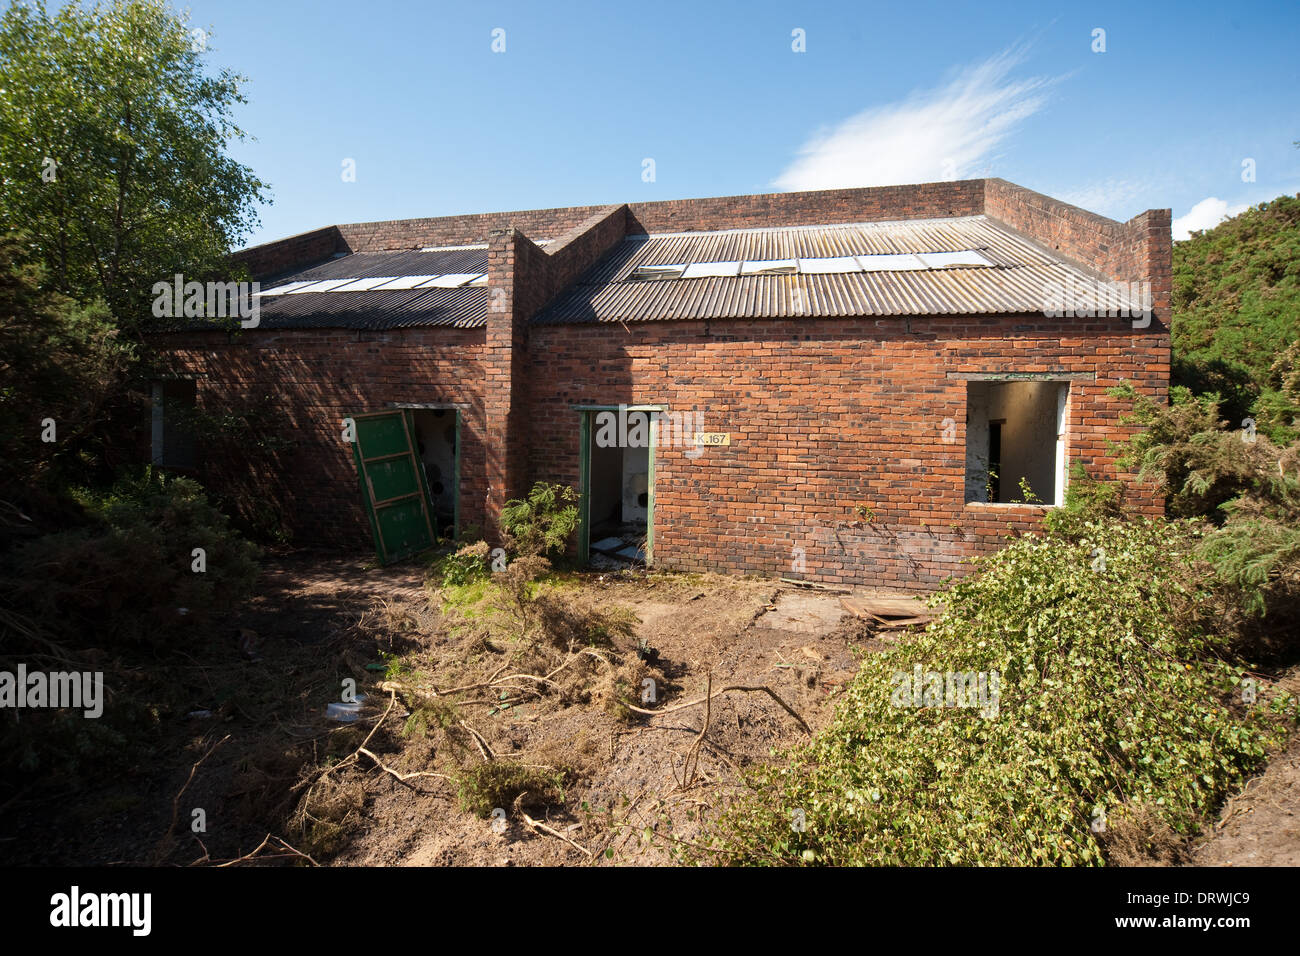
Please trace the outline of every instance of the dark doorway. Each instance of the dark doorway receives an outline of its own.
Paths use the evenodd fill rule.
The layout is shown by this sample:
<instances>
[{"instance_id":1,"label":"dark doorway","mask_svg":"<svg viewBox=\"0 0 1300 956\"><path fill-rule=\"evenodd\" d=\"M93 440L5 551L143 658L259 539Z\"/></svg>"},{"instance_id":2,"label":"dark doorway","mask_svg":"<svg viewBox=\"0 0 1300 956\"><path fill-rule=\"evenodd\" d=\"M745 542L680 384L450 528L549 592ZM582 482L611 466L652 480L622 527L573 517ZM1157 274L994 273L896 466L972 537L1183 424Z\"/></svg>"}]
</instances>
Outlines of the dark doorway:
<instances>
[{"instance_id":1,"label":"dark doorway","mask_svg":"<svg viewBox=\"0 0 1300 956\"><path fill-rule=\"evenodd\" d=\"M424 472L434 513L440 533L454 537L458 530L459 455L459 414L456 408L436 408L421 407L413 409L417 446L417 454Z\"/></svg>"},{"instance_id":2,"label":"dark doorway","mask_svg":"<svg viewBox=\"0 0 1300 956\"><path fill-rule=\"evenodd\" d=\"M622 408L618 410L586 411L582 431L581 482L583 491L580 553L595 566L645 565L651 548L650 530L653 512L653 411Z\"/></svg>"}]
</instances>

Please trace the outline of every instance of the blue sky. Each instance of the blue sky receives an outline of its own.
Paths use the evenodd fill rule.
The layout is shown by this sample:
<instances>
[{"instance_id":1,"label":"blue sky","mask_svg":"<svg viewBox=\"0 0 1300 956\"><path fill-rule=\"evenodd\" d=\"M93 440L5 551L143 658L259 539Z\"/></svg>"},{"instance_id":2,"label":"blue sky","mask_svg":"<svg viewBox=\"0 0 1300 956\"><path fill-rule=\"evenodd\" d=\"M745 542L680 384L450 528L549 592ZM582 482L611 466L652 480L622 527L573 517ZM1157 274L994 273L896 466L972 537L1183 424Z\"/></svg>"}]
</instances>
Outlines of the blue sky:
<instances>
[{"instance_id":1,"label":"blue sky","mask_svg":"<svg viewBox=\"0 0 1300 956\"><path fill-rule=\"evenodd\" d=\"M1300 3L988 4L741 2L588 3L287 0L190 0L192 25L211 28L208 61L246 75L249 101L237 118L256 141L234 144L231 152L271 184L272 198L249 245L331 223L811 188L998 176L1122 220L1150 207L1173 207L1177 230L1212 225L1221 214L1300 188L1300 53ZM343 162L355 160L355 182L344 182ZM504 53L491 49L497 28L504 30ZM794 52L794 30L803 30L805 52ZM1104 30L1105 52L1094 52L1096 29ZM654 181L643 179L644 160L654 160Z\"/></svg>"}]
</instances>

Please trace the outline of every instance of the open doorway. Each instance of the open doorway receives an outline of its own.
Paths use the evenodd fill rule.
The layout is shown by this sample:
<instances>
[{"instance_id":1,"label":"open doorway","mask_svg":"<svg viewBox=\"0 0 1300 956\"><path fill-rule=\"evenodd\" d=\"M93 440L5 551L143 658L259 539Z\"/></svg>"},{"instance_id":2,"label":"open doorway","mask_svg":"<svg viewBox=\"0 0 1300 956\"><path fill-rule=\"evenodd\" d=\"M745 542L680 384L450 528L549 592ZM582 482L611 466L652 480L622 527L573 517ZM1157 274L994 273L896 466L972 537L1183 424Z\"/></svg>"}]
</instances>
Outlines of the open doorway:
<instances>
[{"instance_id":1,"label":"open doorway","mask_svg":"<svg viewBox=\"0 0 1300 956\"><path fill-rule=\"evenodd\" d=\"M191 379L156 380L152 385L151 460L155 466L189 472L196 467L196 448L193 427L195 418L197 383Z\"/></svg>"},{"instance_id":2,"label":"open doorway","mask_svg":"<svg viewBox=\"0 0 1300 956\"><path fill-rule=\"evenodd\" d=\"M437 527L441 533L454 537L459 531L459 414L457 408L419 406L412 408L418 457L424 472Z\"/></svg>"},{"instance_id":3,"label":"open doorway","mask_svg":"<svg viewBox=\"0 0 1300 956\"><path fill-rule=\"evenodd\" d=\"M582 446L580 480L582 493L579 559L596 567L644 566L652 560L653 509L654 409L620 407L583 410L580 430Z\"/></svg>"},{"instance_id":4,"label":"open doorway","mask_svg":"<svg viewBox=\"0 0 1300 956\"><path fill-rule=\"evenodd\" d=\"M965 499L967 503L1004 503L1027 502L1051 505L1063 504L1065 483L1065 439L1069 383L1057 381L969 381L967 393L967 431Z\"/></svg>"}]
</instances>

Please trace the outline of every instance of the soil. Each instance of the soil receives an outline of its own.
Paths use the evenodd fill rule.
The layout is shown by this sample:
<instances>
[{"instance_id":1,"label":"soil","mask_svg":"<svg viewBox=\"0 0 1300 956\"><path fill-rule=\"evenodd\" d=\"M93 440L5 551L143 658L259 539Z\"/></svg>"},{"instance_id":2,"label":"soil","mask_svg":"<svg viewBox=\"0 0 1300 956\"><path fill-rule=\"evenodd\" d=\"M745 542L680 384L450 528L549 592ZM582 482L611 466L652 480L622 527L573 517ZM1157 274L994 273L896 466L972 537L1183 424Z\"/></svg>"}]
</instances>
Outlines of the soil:
<instances>
[{"instance_id":1,"label":"soil","mask_svg":"<svg viewBox=\"0 0 1300 956\"><path fill-rule=\"evenodd\" d=\"M739 770L807 737L794 720L764 693L729 693L714 700L694 780L683 786L683 764L705 718L703 706L630 724L598 708L573 707L534 721L519 712L479 726L496 751L561 749L586 753L589 773L538 820L589 850L591 857L551 835L536 833L517 813L509 811L504 828L457 810L449 788L430 787L420 795L400 786L380 787L367 813L367 833L334 861L345 865L668 865L679 841L693 842L741 783ZM855 650L879 646L853 625L843 626L837 595L792 593L767 582L712 577L669 582L638 576L621 579L596 575L590 583L603 602L631 607L640 620L634 637L657 652L657 663L675 690L646 708L664 707L703 696L710 672L714 689L733 684L770 686L815 730L829 721L835 696L856 671Z\"/></svg>"},{"instance_id":2,"label":"soil","mask_svg":"<svg viewBox=\"0 0 1300 956\"><path fill-rule=\"evenodd\" d=\"M1214 830L1192 852L1190 864L1200 866L1300 866L1300 734L1296 734L1282 752L1274 756L1263 773L1247 782L1241 790L1225 804ZM1294 671L1279 685L1293 694L1300 693L1300 672Z\"/></svg>"}]
</instances>

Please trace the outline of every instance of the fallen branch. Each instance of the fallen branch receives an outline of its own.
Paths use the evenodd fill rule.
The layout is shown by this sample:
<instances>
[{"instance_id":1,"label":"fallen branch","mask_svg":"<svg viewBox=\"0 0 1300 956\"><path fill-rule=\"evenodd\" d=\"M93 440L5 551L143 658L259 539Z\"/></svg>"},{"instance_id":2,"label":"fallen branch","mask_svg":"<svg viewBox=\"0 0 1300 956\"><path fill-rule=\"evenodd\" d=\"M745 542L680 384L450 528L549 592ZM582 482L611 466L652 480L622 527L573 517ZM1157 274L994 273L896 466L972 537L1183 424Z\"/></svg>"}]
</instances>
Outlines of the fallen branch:
<instances>
[{"instance_id":1,"label":"fallen branch","mask_svg":"<svg viewBox=\"0 0 1300 956\"><path fill-rule=\"evenodd\" d=\"M532 818L525 812L520 812L525 823L537 832L546 834L561 840L584 854L590 859L594 856L592 852L558 831Z\"/></svg>"},{"instance_id":2,"label":"fallen branch","mask_svg":"<svg viewBox=\"0 0 1300 956\"><path fill-rule=\"evenodd\" d=\"M545 677L521 673L517 674L509 675L492 682L492 686L500 686L509 681L520 679L530 680L556 687L555 682Z\"/></svg>"},{"instance_id":3,"label":"fallen branch","mask_svg":"<svg viewBox=\"0 0 1300 956\"><path fill-rule=\"evenodd\" d=\"M653 717L665 715L700 705L713 697L730 692L764 692L775 700L797 723L804 732L811 736L812 732L810 728L798 713L779 696L776 692L766 685L754 686L730 685L713 694L682 704L656 711L641 708L621 700L620 703L630 711Z\"/></svg>"},{"instance_id":4,"label":"fallen branch","mask_svg":"<svg viewBox=\"0 0 1300 956\"><path fill-rule=\"evenodd\" d=\"M297 850L281 838L268 834L256 849L238 858L215 865L219 869L250 861L273 839L277 841L283 849L289 852L270 857L264 857L260 859L274 859L290 857L295 857L307 860L314 866L320 865L310 856Z\"/></svg>"},{"instance_id":5,"label":"fallen branch","mask_svg":"<svg viewBox=\"0 0 1300 956\"><path fill-rule=\"evenodd\" d=\"M485 761L489 762L495 758L495 755L481 734L475 730L463 720L459 720L459 725L469 733L478 747Z\"/></svg>"},{"instance_id":6,"label":"fallen branch","mask_svg":"<svg viewBox=\"0 0 1300 956\"><path fill-rule=\"evenodd\" d=\"M428 771L415 772L403 774L385 764L371 751L362 747L359 752L368 757L382 770L392 775L401 783L413 789L407 781L424 776L434 777L449 780L449 776L440 773Z\"/></svg>"},{"instance_id":7,"label":"fallen branch","mask_svg":"<svg viewBox=\"0 0 1300 956\"><path fill-rule=\"evenodd\" d=\"M181 798L192 782L199 766L217 749L232 736L228 734L212 746L193 765L185 783L174 797L173 802L171 821L167 830L157 847L155 853L155 861L160 862L167 853L178 820L179 804Z\"/></svg>"},{"instance_id":8,"label":"fallen branch","mask_svg":"<svg viewBox=\"0 0 1300 956\"><path fill-rule=\"evenodd\" d=\"M686 790L694 783L699 760L699 751L710 725L711 717L711 706L712 694L711 689L712 671L707 676L705 702L705 714L702 728L687 752L684 760L681 779L679 783L679 789Z\"/></svg>"},{"instance_id":9,"label":"fallen branch","mask_svg":"<svg viewBox=\"0 0 1300 956\"><path fill-rule=\"evenodd\" d=\"M358 748L341 760L327 767L317 776L310 780L307 792L309 796L316 785L320 783L333 772L355 761L360 754L367 746L396 704L396 693L390 689L390 700L389 705ZM300 783L292 789L295 790L300 789L305 783Z\"/></svg>"},{"instance_id":10,"label":"fallen branch","mask_svg":"<svg viewBox=\"0 0 1300 956\"><path fill-rule=\"evenodd\" d=\"M548 681L561 671L579 659L583 656L592 656L609 666L613 666L606 656L590 648L584 648L577 652L545 676Z\"/></svg>"}]
</instances>

